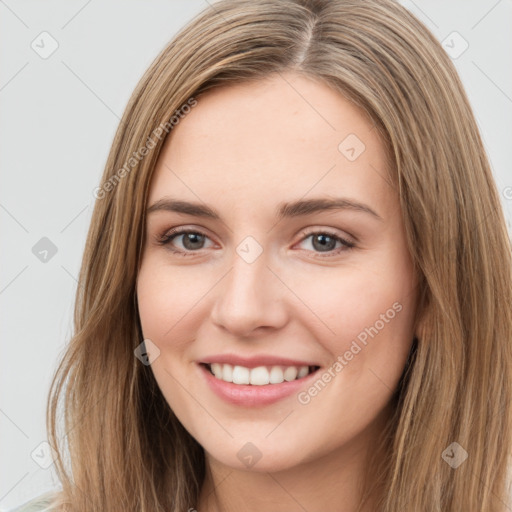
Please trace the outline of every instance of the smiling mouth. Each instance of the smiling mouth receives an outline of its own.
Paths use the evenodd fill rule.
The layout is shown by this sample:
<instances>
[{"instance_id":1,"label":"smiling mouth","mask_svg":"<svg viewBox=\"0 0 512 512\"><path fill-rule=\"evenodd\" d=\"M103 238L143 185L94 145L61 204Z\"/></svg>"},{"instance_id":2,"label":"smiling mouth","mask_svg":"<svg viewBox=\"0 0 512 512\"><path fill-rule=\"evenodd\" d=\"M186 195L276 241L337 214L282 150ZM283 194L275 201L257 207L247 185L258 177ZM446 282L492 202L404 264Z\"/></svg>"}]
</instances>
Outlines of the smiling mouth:
<instances>
[{"instance_id":1,"label":"smiling mouth","mask_svg":"<svg viewBox=\"0 0 512 512\"><path fill-rule=\"evenodd\" d=\"M259 386L280 384L284 382L288 382L305 378L318 370L320 366L283 366L279 365L271 366L260 366L252 368L224 363L200 363L213 375L220 380L234 384Z\"/></svg>"}]
</instances>

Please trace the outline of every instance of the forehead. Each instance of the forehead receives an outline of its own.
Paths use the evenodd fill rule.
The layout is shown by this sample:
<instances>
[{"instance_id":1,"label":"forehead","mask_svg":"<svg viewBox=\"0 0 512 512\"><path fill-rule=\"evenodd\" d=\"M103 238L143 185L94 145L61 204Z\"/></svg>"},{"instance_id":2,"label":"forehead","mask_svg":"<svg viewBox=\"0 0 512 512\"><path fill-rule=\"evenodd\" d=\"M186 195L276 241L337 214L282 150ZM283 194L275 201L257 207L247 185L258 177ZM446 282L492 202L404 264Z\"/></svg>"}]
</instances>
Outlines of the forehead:
<instances>
[{"instance_id":1,"label":"forehead","mask_svg":"<svg viewBox=\"0 0 512 512\"><path fill-rule=\"evenodd\" d=\"M346 98L323 83L292 73L273 76L261 81L232 85L209 92L197 98L198 104L173 129L167 138L157 163L150 191L150 203L167 194L190 200L218 201L220 210L223 203L237 209L259 205L271 208L283 200L322 195L355 197L379 204L381 209L386 209L395 201L387 177L388 172L385 148L371 120Z\"/></svg>"}]
</instances>

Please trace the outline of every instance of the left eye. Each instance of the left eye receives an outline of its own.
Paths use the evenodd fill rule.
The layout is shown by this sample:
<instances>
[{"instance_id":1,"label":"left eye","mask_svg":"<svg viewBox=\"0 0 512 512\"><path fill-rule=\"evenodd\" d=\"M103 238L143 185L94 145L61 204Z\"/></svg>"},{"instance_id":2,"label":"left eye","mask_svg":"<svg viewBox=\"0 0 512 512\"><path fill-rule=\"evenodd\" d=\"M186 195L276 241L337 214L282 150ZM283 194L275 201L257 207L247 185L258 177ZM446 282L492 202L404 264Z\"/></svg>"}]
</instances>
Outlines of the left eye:
<instances>
[{"instance_id":1,"label":"left eye","mask_svg":"<svg viewBox=\"0 0 512 512\"><path fill-rule=\"evenodd\" d=\"M311 238L311 244L314 249L319 249L318 252L323 253L327 252L333 254L338 254L339 252L353 248L355 244L333 233L320 231L307 234L304 232L305 238L300 242L304 242ZM334 250L338 242L342 246L335 250Z\"/></svg>"},{"instance_id":2,"label":"left eye","mask_svg":"<svg viewBox=\"0 0 512 512\"><path fill-rule=\"evenodd\" d=\"M205 240L209 240L208 236L203 233L197 231L176 229L166 233L157 239L158 245L168 245L170 250L175 253L182 256L191 256L193 252L197 252L205 248L204 245ZM299 243L303 243L307 240L311 238L311 244L315 252L322 253L327 253L328 256L353 248L355 244L343 238L336 234L326 231L317 231L309 233L303 233L304 237ZM182 239L182 248L174 248L171 242L181 237ZM336 244L340 244L341 246L336 249Z\"/></svg>"}]
</instances>

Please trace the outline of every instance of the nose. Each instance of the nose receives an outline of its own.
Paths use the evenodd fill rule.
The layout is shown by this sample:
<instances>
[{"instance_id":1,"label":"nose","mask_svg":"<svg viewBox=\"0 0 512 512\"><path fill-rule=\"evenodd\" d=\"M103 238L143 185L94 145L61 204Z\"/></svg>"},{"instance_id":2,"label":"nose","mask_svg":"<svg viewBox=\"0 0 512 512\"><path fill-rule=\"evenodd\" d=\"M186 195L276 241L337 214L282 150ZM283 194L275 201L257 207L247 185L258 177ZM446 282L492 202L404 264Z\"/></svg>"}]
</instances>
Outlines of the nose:
<instances>
[{"instance_id":1,"label":"nose","mask_svg":"<svg viewBox=\"0 0 512 512\"><path fill-rule=\"evenodd\" d=\"M288 320L286 294L290 293L279 277L268 265L267 259L263 257L264 252L257 260L249 263L236 253L233 259L233 264L231 268L215 289L216 293L215 300L211 313L211 318L215 325L237 337L248 337L253 336L260 331L268 334L269 330L282 328Z\"/></svg>"}]
</instances>

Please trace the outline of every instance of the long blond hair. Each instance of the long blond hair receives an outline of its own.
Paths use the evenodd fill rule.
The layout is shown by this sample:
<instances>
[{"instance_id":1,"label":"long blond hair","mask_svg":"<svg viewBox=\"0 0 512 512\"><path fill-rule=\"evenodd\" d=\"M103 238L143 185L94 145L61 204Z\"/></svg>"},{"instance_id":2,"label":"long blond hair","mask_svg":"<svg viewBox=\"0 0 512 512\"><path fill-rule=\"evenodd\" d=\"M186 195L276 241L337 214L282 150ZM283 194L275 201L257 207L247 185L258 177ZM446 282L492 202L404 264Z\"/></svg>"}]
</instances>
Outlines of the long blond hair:
<instances>
[{"instance_id":1,"label":"long blond hair","mask_svg":"<svg viewBox=\"0 0 512 512\"><path fill-rule=\"evenodd\" d=\"M56 466L63 488L58 498L62 510L116 512L123 510L147 512L184 512L196 504L205 473L204 451L177 420L156 384L151 368L134 357L134 350L143 339L138 316L136 282L144 239L146 201L149 184L172 117L178 119L192 97L200 103L203 92L232 83L253 80L290 70L326 83L362 108L374 122L392 159L390 180L398 191L409 249L419 276L417 327L414 350L395 395L394 414L379 442L387 451L386 459L368 470L365 493L379 489L379 511L504 512L507 501L509 456L512 446L512 305L511 248L498 195L472 110L452 62L427 28L397 2L383 0L220 0L193 19L156 58L135 89L117 131L98 191L77 287L73 336L53 379L48 402L47 426L50 443L57 452ZM457 467L449 459L466 453L468 458ZM142 158L126 163L143 147L150 148Z\"/></svg>"}]
</instances>

